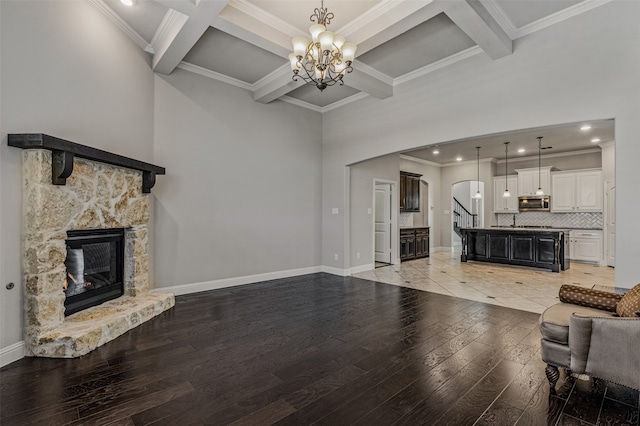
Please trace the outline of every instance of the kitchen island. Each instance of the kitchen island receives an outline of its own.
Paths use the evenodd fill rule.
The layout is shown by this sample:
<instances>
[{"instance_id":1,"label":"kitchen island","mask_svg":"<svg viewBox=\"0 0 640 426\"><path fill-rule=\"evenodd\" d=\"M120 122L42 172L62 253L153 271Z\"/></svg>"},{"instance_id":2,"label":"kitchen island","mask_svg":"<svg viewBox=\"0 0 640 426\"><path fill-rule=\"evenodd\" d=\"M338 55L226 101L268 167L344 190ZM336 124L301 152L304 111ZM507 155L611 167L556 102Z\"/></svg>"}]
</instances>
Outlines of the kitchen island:
<instances>
[{"instance_id":1,"label":"kitchen island","mask_svg":"<svg viewBox=\"0 0 640 426\"><path fill-rule=\"evenodd\" d=\"M462 228L462 250L461 261L465 262L469 260L549 269L554 272L569 269L569 230L541 228L492 227L490 228Z\"/></svg>"}]
</instances>

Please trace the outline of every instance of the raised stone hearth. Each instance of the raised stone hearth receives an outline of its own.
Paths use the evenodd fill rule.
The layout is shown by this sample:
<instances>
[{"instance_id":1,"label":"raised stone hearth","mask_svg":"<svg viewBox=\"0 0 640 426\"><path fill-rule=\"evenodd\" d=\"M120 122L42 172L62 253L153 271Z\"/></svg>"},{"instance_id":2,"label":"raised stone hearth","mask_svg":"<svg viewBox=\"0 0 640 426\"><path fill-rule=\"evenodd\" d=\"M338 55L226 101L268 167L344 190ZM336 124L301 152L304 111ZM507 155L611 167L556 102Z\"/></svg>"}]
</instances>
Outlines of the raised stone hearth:
<instances>
[{"instance_id":1,"label":"raised stone hearth","mask_svg":"<svg viewBox=\"0 0 640 426\"><path fill-rule=\"evenodd\" d=\"M52 185L52 152L45 149L24 149L23 154L24 266L25 280L25 322L27 355L51 357L75 357L83 355L174 306L175 302L173 294L149 291L149 248L148 235L149 203L148 196L143 193L143 172L81 158L74 158L72 173L63 185ZM125 228L124 296L65 317L63 284L66 276L65 260L67 231L93 228Z\"/></svg>"}]
</instances>

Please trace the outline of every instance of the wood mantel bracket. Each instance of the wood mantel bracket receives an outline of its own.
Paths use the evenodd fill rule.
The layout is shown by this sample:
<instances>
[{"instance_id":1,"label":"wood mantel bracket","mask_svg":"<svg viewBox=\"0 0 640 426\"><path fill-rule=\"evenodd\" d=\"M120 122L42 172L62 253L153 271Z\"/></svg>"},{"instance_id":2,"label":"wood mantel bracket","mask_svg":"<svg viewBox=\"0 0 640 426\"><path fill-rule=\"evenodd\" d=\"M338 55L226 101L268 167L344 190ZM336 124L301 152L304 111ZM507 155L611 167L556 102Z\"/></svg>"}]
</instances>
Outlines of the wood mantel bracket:
<instances>
[{"instance_id":1,"label":"wood mantel bracket","mask_svg":"<svg viewBox=\"0 0 640 426\"><path fill-rule=\"evenodd\" d=\"M24 149L47 149L52 151L52 185L65 185L68 177L72 174L75 157L84 158L90 160L141 171L142 175L142 192L149 194L156 181L156 174L165 175L165 168L94 148L69 141L44 134L34 133L36 134L8 134L8 145Z\"/></svg>"}]
</instances>

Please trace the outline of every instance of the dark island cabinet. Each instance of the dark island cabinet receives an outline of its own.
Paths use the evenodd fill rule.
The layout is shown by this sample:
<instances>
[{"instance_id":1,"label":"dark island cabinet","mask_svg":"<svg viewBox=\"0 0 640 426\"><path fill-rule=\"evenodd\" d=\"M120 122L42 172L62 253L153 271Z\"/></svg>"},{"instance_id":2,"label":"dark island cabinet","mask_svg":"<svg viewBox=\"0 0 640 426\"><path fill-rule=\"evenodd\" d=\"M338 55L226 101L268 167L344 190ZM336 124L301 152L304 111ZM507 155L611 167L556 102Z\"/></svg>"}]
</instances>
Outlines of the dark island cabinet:
<instances>
[{"instance_id":1,"label":"dark island cabinet","mask_svg":"<svg viewBox=\"0 0 640 426\"><path fill-rule=\"evenodd\" d=\"M429 256L429 227L422 227L420 228L406 228L400 229L400 259L401 261L427 257Z\"/></svg>"},{"instance_id":2,"label":"dark island cabinet","mask_svg":"<svg viewBox=\"0 0 640 426\"><path fill-rule=\"evenodd\" d=\"M567 233L563 231L535 230L497 229L467 228L461 230L463 235L463 244L461 260L465 262L469 260L517 265L551 269L553 272L569 269L569 258Z\"/></svg>"},{"instance_id":3,"label":"dark island cabinet","mask_svg":"<svg viewBox=\"0 0 640 426\"><path fill-rule=\"evenodd\" d=\"M400 172L400 212L420 212L420 177L423 175L407 172Z\"/></svg>"}]
</instances>

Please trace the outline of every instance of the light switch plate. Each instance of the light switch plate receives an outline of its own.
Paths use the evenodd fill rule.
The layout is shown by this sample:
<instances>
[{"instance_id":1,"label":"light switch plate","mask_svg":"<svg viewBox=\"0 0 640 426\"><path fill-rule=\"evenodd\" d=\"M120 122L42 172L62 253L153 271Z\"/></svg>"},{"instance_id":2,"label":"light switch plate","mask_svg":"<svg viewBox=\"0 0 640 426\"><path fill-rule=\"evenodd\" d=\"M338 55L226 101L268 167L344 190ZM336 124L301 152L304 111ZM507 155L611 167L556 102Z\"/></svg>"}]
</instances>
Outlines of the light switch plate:
<instances>
[{"instance_id":1,"label":"light switch plate","mask_svg":"<svg viewBox=\"0 0 640 426\"><path fill-rule=\"evenodd\" d=\"M332 208L332 214L335 215L339 214L339 208Z\"/></svg>"},{"instance_id":2,"label":"light switch plate","mask_svg":"<svg viewBox=\"0 0 640 426\"><path fill-rule=\"evenodd\" d=\"M367 212L370 216L372 213L372 208L368 208L367 211Z\"/></svg>"}]
</instances>

